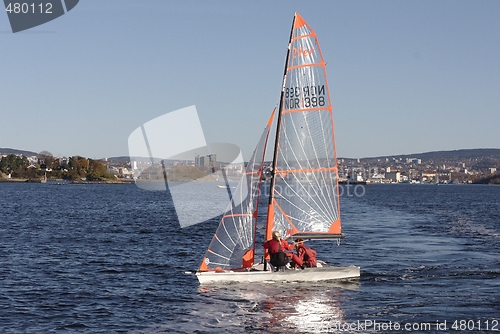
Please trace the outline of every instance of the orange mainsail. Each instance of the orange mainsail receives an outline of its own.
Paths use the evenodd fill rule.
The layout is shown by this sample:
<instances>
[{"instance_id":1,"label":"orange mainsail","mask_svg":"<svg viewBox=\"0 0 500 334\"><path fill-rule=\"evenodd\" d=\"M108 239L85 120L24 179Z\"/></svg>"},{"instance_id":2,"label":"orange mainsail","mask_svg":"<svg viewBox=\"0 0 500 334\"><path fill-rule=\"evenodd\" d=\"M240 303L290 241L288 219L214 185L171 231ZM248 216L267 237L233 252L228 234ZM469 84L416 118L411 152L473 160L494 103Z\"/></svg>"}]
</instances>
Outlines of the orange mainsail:
<instances>
[{"instance_id":1,"label":"orange mainsail","mask_svg":"<svg viewBox=\"0 0 500 334\"><path fill-rule=\"evenodd\" d=\"M334 123L325 65L316 34L299 14L295 14L289 43L277 123L278 123L273 164L273 177L269 202L266 235L269 240L273 230L280 231L282 235L286 235L311 239L320 238L341 238L340 206L338 186L338 169L334 136Z\"/></svg>"}]
</instances>

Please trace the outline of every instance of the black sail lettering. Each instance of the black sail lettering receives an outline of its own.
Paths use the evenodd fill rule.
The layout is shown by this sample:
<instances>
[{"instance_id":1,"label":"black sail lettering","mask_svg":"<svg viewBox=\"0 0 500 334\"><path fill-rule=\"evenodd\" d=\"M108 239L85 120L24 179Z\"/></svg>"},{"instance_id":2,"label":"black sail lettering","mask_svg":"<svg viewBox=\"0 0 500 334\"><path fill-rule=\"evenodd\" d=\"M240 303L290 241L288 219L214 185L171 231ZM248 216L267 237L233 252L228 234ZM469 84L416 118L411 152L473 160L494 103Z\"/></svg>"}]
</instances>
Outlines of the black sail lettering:
<instances>
[{"instance_id":1,"label":"black sail lettering","mask_svg":"<svg viewBox=\"0 0 500 334\"><path fill-rule=\"evenodd\" d=\"M323 85L319 86L318 84L318 94L321 95L325 95L325 86Z\"/></svg>"},{"instance_id":2,"label":"black sail lettering","mask_svg":"<svg viewBox=\"0 0 500 334\"><path fill-rule=\"evenodd\" d=\"M303 87L303 93L305 97L308 97L309 95L309 88L310 87L307 86Z\"/></svg>"}]
</instances>

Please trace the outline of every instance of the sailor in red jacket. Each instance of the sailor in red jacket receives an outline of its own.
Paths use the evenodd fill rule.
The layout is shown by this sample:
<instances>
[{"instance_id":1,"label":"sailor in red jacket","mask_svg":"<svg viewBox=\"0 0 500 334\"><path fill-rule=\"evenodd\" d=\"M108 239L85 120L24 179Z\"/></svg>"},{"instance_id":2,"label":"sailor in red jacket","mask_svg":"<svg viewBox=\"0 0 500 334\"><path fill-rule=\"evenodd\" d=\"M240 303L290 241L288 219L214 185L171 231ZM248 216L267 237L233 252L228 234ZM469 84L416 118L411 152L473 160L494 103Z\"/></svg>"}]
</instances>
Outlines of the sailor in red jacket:
<instances>
[{"instance_id":1,"label":"sailor in red jacket","mask_svg":"<svg viewBox=\"0 0 500 334\"><path fill-rule=\"evenodd\" d=\"M274 267L278 268L284 266L291 261L302 265L302 260L292 253L285 253L286 250L292 250L294 247L294 243L290 244L285 240L281 239L278 231L272 231L272 239L267 241L263 244L264 248L269 251L270 257L270 262Z\"/></svg>"},{"instance_id":2,"label":"sailor in red jacket","mask_svg":"<svg viewBox=\"0 0 500 334\"><path fill-rule=\"evenodd\" d=\"M299 265L298 261L296 264L296 268L300 266L303 270L305 266L306 267L317 267L316 251L304 245L304 241L300 238L299 238L295 240L296 244L296 250L298 258L303 262Z\"/></svg>"}]
</instances>

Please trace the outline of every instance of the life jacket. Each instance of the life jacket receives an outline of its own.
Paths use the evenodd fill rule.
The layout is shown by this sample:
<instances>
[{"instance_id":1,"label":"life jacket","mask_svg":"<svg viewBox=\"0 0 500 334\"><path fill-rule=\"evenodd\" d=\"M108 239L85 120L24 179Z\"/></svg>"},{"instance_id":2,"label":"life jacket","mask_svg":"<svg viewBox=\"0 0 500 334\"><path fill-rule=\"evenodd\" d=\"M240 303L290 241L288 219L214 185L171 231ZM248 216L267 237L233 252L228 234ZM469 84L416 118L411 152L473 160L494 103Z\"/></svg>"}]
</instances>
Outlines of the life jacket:
<instances>
[{"instance_id":1,"label":"life jacket","mask_svg":"<svg viewBox=\"0 0 500 334\"><path fill-rule=\"evenodd\" d=\"M317 265L316 255L316 251L304 245L299 246L303 249L303 254L302 258L304 263L307 263L312 267Z\"/></svg>"},{"instance_id":2,"label":"life jacket","mask_svg":"<svg viewBox=\"0 0 500 334\"><path fill-rule=\"evenodd\" d=\"M270 258L270 262L273 266L278 267L284 266L288 263L289 259L285 252L283 251L281 243L275 240L270 240L269 243ZM270 243L273 242L273 241L277 243L278 243L278 247L277 252L275 248L275 247L271 247ZM273 254L273 248L275 252Z\"/></svg>"}]
</instances>

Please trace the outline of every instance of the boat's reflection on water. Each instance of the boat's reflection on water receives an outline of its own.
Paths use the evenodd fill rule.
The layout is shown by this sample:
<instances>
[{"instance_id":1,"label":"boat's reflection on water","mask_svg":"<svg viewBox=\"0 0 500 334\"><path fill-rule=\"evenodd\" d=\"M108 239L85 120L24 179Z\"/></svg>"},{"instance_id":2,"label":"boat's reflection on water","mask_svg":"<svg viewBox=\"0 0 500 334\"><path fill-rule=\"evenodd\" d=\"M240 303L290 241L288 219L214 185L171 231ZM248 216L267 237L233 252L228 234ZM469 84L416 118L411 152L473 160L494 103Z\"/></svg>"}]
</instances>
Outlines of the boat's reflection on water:
<instances>
[{"instance_id":1,"label":"boat's reflection on water","mask_svg":"<svg viewBox=\"0 0 500 334\"><path fill-rule=\"evenodd\" d=\"M327 333L338 332L337 328L347 321L342 305L347 303L350 298L350 290L357 290L360 282L356 281L350 282L328 282L280 283L272 282L260 283L213 285L199 286L197 296L188 296L183 300L170 301L164 306L169 308L170 316L164 323L148 325L144 328L129 333L228 333L258 332L277 333Z\"/></svg>"},{"instance_id":2,"label":"boat's reflection on water","mask_svg":"<svg viewBox=\"0 0 500 334\"><path fill-rule=\"evenodd\" d=\"M265 330L272 333L279 333L285 331L289 333L321 333L330 332L346 321L344 311L342 307L342 302L348 299L347 290L357 290L359 286L359 281L347 282L289 283L240 284L221 286L200 286L199 291L202 295L216 297L227 298L230 305L236 303L238 309L244 314L241 325L248 330Z\"/></svg>"}]
</instances>

